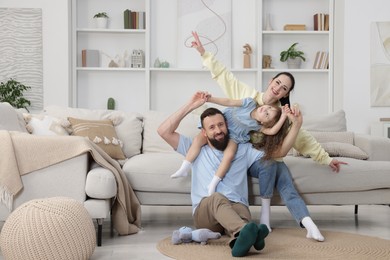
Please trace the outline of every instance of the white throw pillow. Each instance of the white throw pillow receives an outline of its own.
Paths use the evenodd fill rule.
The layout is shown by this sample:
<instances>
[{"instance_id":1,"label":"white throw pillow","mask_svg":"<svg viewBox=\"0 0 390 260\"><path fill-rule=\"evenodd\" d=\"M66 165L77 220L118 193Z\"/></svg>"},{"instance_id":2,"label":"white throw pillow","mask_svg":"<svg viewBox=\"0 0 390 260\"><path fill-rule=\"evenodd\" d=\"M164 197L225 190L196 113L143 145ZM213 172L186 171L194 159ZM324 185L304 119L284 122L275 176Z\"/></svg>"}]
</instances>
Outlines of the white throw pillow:
<instances>
[{"instance_id":1,"label":"white throw pillow","mask_svg":"<svg viewBox=\"0 0 390 260\"><path fill-rule=\"evenodd\" d=\"M31 128L31 134L36 135L68 135L68 133L61 125L60 120L49 116L43 116L31 115L31 117L27 125L30 130Z\"/></svg>"}]
</instances>

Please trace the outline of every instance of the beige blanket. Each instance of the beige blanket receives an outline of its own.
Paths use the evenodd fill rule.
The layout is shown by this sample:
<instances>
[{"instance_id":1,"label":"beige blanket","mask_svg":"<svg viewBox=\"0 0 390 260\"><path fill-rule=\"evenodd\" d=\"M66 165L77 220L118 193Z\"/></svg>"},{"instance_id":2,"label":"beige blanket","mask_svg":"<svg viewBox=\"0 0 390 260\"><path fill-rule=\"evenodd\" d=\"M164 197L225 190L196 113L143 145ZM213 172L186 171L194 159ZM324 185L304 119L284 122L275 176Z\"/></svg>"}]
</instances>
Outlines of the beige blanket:
<instances>
[{"instance_id":1,"label":"beige blanket","mask_svg":"<svg viewBox=\"0 0 390 260\"><path fill-rule=\"evenodd\" d=\"M120 235L124 235L137 233L141 225L141 208L138 200L118 162L111 158L96 145L84 137L70 136L36 136L24 133L0 130L0 200L10 209L12 208L13 198L23 187L21 176L43 168L52 165L88 152L99 165L112 171L115 176L117 182L118 192L112 210L112 214L114 227Z\"/></svg>"}]
</instances>

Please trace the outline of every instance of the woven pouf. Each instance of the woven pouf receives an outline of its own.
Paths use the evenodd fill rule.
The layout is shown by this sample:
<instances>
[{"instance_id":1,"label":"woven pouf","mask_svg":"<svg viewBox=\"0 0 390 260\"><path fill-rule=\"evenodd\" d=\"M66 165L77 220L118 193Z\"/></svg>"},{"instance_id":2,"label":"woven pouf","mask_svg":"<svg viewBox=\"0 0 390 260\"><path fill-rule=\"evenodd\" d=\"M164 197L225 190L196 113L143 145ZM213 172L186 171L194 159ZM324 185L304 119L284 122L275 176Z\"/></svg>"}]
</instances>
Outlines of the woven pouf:
<instances>
[{"instance_id":1,"label":"woven pouf","mask_svg":"<svg viewBox=\"0 0 390 260\"><path fill-rule=\"evenodd\" d=\"M1 231L0 238L0 244L2 253L5 259L71 259L89 259L92 255L96 246L96 238L95 229L90 215L80 202L70 198L60 197L55 197L51 198L31 200L21 205L11 213L5 222Z\"/></svg>"}]
</instances>

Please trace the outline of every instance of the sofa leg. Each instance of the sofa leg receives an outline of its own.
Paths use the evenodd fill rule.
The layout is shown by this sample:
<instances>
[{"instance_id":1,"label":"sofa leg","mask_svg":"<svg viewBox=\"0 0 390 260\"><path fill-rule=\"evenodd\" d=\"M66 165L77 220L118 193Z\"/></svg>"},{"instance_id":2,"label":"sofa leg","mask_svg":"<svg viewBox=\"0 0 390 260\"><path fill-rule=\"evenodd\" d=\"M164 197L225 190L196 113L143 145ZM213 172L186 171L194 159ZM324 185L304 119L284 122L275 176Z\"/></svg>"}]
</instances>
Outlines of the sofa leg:
<instances>
[{"instance_id":1,"label":"sofa leg","mask_svg":"<svg viewBox=\"0 0 390 260\"><path fill-rule=\"evenodd\" d=\"M354 210L354 214L357 215L358 213L358 205L355 205Z\"/></svg>"},{"instance_id":2,"label":"sofa leg","mask_svg":"<svg viewBox=\"0 0 390 260\"><path fill-rule=\"evenodd\" d=\"M97 231L97 246L100 247L102 243L102 231L103 219L97 219L98 228Z\"/></svg>"}]
</instances>

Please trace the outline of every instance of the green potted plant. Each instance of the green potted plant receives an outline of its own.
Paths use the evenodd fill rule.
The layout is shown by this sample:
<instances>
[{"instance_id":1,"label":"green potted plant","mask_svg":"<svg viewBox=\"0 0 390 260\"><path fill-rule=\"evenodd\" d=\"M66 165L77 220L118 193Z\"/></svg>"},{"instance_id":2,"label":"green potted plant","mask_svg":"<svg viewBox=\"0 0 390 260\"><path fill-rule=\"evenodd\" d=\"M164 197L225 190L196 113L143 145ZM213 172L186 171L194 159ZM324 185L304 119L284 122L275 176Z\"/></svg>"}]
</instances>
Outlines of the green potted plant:
<instances>
[{"instance_id":1,"label":"green potted plant","mask_svg":"<svg viewBox=\"0 0 390 260\"><path fill-rule=\"evenodd\" d=\"M27 99L23 97L23 93L29 89L31 89L31 87L30 86L26 86L23 84L11 78L8 81L0 83L0 102L7 102L11 105L16 108L23 108L27 110L29 112L27 106L31 106L31 102Z\"/></svg>"},{"instance_id":2,"label":"green potted plant","mask_svg":"<svg viewBox=\"0 0 390 260\"><path fill-rule=\"evenodd\" d=\"M94 15L93 18L95 20L95 24L97 28L102 28L104 29L108 27L108 21L109 17L107 13L105 12L99 12Z\"/></svg>"},{"instance_id":3,"label":"green potted plant","mask_svg":"<svg viewBox=\"0 0 390 260\"><path fill-rule=\"evenodd\" d=\"M295 42L286 50L281 52L280 55L280 61L282 62L286 62L287 60L287 67L293 69L300 68L301 64L301 60L306 61L305 57L304 56L304 52L296 49L297 42Z\"/></svg>"}]
</instances>

